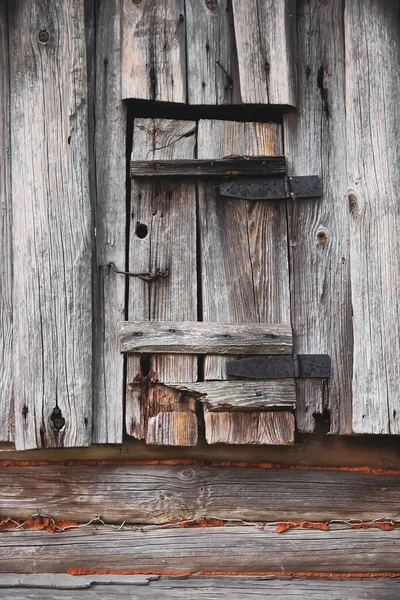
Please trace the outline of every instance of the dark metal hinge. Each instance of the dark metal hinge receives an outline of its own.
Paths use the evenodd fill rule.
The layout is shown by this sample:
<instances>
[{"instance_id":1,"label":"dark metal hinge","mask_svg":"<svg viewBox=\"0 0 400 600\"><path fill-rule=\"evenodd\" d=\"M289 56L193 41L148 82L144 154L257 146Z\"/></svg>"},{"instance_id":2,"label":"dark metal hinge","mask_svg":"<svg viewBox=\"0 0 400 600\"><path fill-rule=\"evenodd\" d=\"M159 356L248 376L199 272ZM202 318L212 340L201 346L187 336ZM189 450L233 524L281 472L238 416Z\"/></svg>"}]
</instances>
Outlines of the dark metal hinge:
<instances>
[{"instance_id":1,"label":"dark metal hinge","mask_svg":"<svg viewBox=\"0 0 400 600\"><path fill-rule=\"evenodd\" d=\"M317 198L322 196L322 187L320 178L317 176L305 176L291 177L287 176L279 177L268 177L245 179L237 179L221 183L219 187L220 195L225 197L238 198L248 200L270 200L304 198Z\"/></svg>"},{"instance_id":2,"label":"dark metal hinge","mask_svg":"<svg viewBox=\"0 0 400 600\"><path fill-rule=\"evenodd\" d=\"M329 355L322 354L296 355L274 355L259 355L235 360L227 363L226 370L228 376L240 378L257 380L264 379L312 378L329 378L331 374L331 360Z\"/></svg>"}]
</instances>

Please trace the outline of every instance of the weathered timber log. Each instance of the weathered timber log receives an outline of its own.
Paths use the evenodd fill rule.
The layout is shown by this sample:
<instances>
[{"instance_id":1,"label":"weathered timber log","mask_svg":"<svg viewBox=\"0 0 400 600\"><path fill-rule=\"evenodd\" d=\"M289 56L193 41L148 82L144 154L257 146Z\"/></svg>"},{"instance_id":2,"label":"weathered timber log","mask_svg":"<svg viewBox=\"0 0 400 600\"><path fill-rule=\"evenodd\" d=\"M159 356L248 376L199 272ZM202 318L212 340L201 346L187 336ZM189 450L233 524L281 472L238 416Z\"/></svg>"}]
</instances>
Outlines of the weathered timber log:
<instances>
[{"instance_id":1,"label":"weathered timber log","mask_svg":"<svg viewBox=\"0 0 400 600\"><path fill-rule=\"evenodd\" d=\"M132 160L130 169L131 177L134 178L176 177L180 178L191 177L189 178L244 176L277 176L286 174L286 161L284 156L264 156L254 157L238 156L233 158L228 157L214 160L203 160L199 159L189 160Z\"/></svg>"},{"instance_id":2,"label":"weathered timber log","mask_svg":"<svg viewBox=\"0 0 400 600\"><path fill-rule=\"evenodd\" d=\"M387 532L375 529L363 530L352 529L347 526L333 526L331 531L303 529L289 530L280 535L269 529L261 530L254 526L245 527L185 528L162 529L143 532L132 530L113 530L108 527L88 527L51 535L35 531L8 531L0 534L0 572L18 571L19 573L50 572L58 573L81 568L100 570L125 570L187 573L214 572L314 572L331 573L400 572L400 530Z\"/></svg>"},{"instance_id":3,"label":"weathered timber log","mask_svg":"<svg viewBox=\"0 0 400 600\"><path fill-rule=\"evenodd\" d=\"M292 333L290 325L280 324L241 323L237 324L201 322L138 321L120 323L120 348L122 352L150 353L205 354L290 354L292 350Z\"/></svg>"},{"instance_id":4,"label":"weathered timber log","mask_svg":"<svg viewBox=\"0 0 400 600\"><path fill-rule=\"evenodd\" d=\"M56 519L70 519L85 523L99 513L105 521L111 523L159 523L208 515L224 519L242 519L248 521L274 521L282 519L325 521L336 519L360 519L367 520L397 517L400 498L399 476L395 474L376 474L336 470L300 469L267 469L252 467L208 467L196 465L160 465L78 466L50 465L33 467L9 466L1 470L0 514L24 519L39 511Z\"/></svg>"}]
</instances>

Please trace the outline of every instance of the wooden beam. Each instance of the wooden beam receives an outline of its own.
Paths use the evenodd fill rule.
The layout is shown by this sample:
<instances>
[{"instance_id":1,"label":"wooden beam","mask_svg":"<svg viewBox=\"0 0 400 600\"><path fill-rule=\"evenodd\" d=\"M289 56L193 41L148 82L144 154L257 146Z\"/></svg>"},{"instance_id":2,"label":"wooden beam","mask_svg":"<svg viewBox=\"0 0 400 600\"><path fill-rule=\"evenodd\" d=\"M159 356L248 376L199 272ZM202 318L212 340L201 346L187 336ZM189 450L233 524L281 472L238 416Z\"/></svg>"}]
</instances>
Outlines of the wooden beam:
<instances>
[{"instance_id":1,"label":"wooden beam","mask_svg":"<svg viewBox=\"0 0 400 600\"><path fill-rule=\"evenodd\" d=\"M37 2L33 0L19 0L9 4L11 37L10 56L13 221L13 256L14 290L13 294L15 439L17 449L48 447L88 446L92 437L92 341L91 246L92 240L89 186L87 111L87 75L83 0Z\"/></svg>"},{"instance_id":2,"label":"wooden beam","mask_svg":"<svg viewBox=\"0 0 400 600\"><path fill-rule=\"evenodd\" d=\"M196 354L290 354L292 350L292 335L290 325L249 323L231 324L203 322L138 321L120 323L120 351L125 352L157 353Z\"/></svg>"},{"instance_id":3,"label":"wooden beam","mask_svg":"<svg viewBox=\"0 0 400 600\"><path fill-rule=\"evenodd\" d=\"M231 412L212 412L205 408L204 413L206 441L210 444L217 444L222 443L226 444L257 445L293 445L294 441L295 422L293 413L285 411L258 412L260 411L246 412L233 411Z\"/></svg>"},{"instance_id":4,"label":"wooden beam","mask_svg":"<svg viewBox=\"0 0 400 600\"><path fill-rule=\"evenodd\" d=\"M191 573L204 572L281 572L364 573L369 571L400 573L400 531L362 530L351 529L347 526L333 526L331 531L299 529L289 530L280 535L268 528L261 530L254 526L245 527L185 528L146 531L114 530L107 527L89 527L52 535L38 531L8 531L0 534L0 572L16 571L20 573L65 572L69 569L120 570Z\"/></svg>"},{"instance_id":5,"label":"wooden beam","mask_svg":"<svg viewBox=\"0 0 400 600\"><path fill-rule=\"evenodd\" d=\"M210 467L193 464L171 465L68 465L50 464L41 466L9 466L1 469L0 514L24 519L38 512L50 515L54 518L86 522L99 514L107 523L159 523L203 516L213 516L224 519L271 522L282 519L325 521L336 519L368 519L397 518L400 499L399 474L378 474L337 470L214 466ZM230 456L236 458L241 448L230 447ZM217 448L213 448L214 457L218 455ZM271 447L266 451L272 453L275 449Z\"/></svg>"},{"instance_id":6,"label":"wooden beam","mask_svg":"<svg viewBox=\"0 0 400 600\"><path fill-rule=\"evenodd\" d=\"M12 216L11 193L11 178L10 91L9 55L8 14L7 2L0 2L0 9L0 258L0 354L1 358L0 365L0 441L5 442L10 441L13 437L11 429L13 415L12 414L13 363L12 353L13 311L12 288Z\"/></svg>"},{"instance_id":7,"label":"wooden beam","mask_svg":"<svg viewBox=\"0 0 400 600\"><path fill-rule=\"evenodd\" d=\"M177 177L181 179L185 177L195 178L206 177L255 176L277 176L286 174L286 160L284 156L260 156L254 157L238 156L233 158L224 158L212 160L204 160L200 159L188 160L132 160L130 170L132 178Z\"/></svg>"}]
</instances>

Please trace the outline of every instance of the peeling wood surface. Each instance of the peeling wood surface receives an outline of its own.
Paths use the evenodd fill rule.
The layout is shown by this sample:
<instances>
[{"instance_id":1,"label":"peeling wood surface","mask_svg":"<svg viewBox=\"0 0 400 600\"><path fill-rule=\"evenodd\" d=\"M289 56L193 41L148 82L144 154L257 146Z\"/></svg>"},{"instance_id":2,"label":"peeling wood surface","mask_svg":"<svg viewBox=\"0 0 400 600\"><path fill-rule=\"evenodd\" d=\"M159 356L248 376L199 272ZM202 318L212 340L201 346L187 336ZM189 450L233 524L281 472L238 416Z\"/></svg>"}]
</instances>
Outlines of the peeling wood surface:
<instances>
[{"instance_id":1,"label":"peeling wood surface","mask_svg":"<svg viewBox=\"0 0 400 600\"><path fill-rule=\"evenodd\" d=\"M122 46L121 53L122 99L130 98L171 102L186 102L186 72L185 25L185 0L164 0L160 2L156 0L122 0Z\"/></svg>"},{"instance_id":2,"label":"peeling wood surface","mask_svg":"<svg viewBox=\"0 0 400 600\"><path fill-rule=\"evenodd\" d=\"M399 320L400 300L400 262L399 243L400 209L399 205L400 187L399 141L400 135L398 96L400 92L399 70L400 66L399 21L400 4L398 0L382 3L377 0L366 2L357 1L345 4L346 87L348 202L351 241L350 248L354 341L353 392L353 428L356 433L400 434L400 395L399 388L400 368L398 359L400 352Z\"/></svg>"},{"instance_id":3,"label":"peeling wood surface","mask_svg":"<svg viewBox=\"0 0 400 600\"><path fill-rule=\"evenodd\" d=\"M216 105L237 103L289 105L295 105L295 93L296 75L293 54L295 50L295 13L293 0L259 0L233 1L233 10L227 0L166 0L160 3L155 0L123 0L123 33L121 57L122 85L122 99L142 99L203 105Z\"/></svg>"},{"instance_id":4,"label":"peeling wood surface","mask_svg":"<svg viewBox=\"0 0 400 600\"><path fill-rule=\"evenodd\" d=\"M290 311L286 215L285 206L273 202L257 201L246 201L239 199L219 199L213 182L198 182L199 202L199 230L201 249L202 309L204 321L228 323L290 323ZM260 155L282 155L281 127L276 124L263 124L205 120L199 122L198 145L198 158L211 159L233 154ZM227 359L222 357L205 357L205 379L226 379L225 366Z\"/></svg>"},{"instance_id":5,"label":"peeling wood surface","mask_svg":"<svg viewBox=\"0 0 400 600\"><path fill-rule=\"evenodd\" d=\"M280 535L268 529L260 530L255 527L228 527L158 530L145 532L122 530L114 531L107 527L89 527L58 534L26 531L8 531L0 535L0 571L6 573L12 570L22 573L65 572L71 568L121 570L130 569L163 572L195 573L200 571L245 572L328 572L332 573L399 572L400 531L357 530L335 525L331 531L299 529L289 530Z\"/></svg>"},{"instance_id":6,"label":"peeling wood surface","mask_svg":"<svg viewBox=\"0 0 400 600\"><path fill-rule=\"evenodd\" d=\"M0 441L6 442L12 440L11 421L13 382L12 333L13 310L12 287L12 219L11 192L11 151L10 128L10 87L8 35L8 15L7 2L0 2L0 9L0 258L0 367Z\"/></svg>"},{"instance_id":7,"label":"peeling wood surface","mask_svg":"<svg viewBox=\"0 0 400 600\"><path fill-rule=\"evenodd\" d=\"M134 181L132 185L129 260L129 270L133 272L155 272L158 268L163 272L169 271L169 276L150 283L134 277L129 277L129 295L128 316L130 320L195 321L197 317L196 219L196 194L194 181L166 182ZM136 119L134 123L133 150L133 159L171 159L194 158L196 135L196 123L187 121ZM161 382L197 381L197 357L185 355L176 356L167 354L149 356L149 368ZM141 438L146 437L144 411L147 411L145 397L140 398L128 385L126 404L126 429L129 434ZM128 362L127 384L143 371L139 356L129 356ZM178 396L175 403L180 404ZM190 438L194 440L194 431Z\"/></svg>"},{"instance_id":8,"label":"peeling wood surface","mask_svg":"<svg viewBox=\"0 0 400 600\"><path fill-rule=\"evenodd\" d=\"M130 353L173 353L182 354L186 353L195 354L290 354L292 350L292 333L290 325L280 324L264 324L242 323L236 324L200 322L137 321L120 323L120 351Z\"/></svg>"},{"instance_id":9,"label":"peeling wood surface","mask_svg":"<svg viewBox=\"0 0 400 600\"><path fill-rule=\"evenodd\" d=\"M123 270L125 266L126 234L126 160L125 156L126 110L121 98L120 49L120 3L116 0L96 2L91 18L90 27L92 37L92 68L89 89L93 96L91 105L93 112L90 132L91 187L95 234L94 284L93 403L94 443L121 443L123 431L123 358L119 352L116 324L125 317L125 278L103 267L112 262Z\"/></svg>"},{"instance_id":10,"label":"peeling wood surface","mask_svg":"<svg viewBox=\"0 0 400 600\"><path fill-rule=\"evenodd\" d=\"M210 411L205 408L204 415L206 434L206 439L209 444L226 443L226 444L273 445L292 445L294 441L295 421L293 413L283 411L259 412L218 412Z\"/></svg>"},{"instance_id":11,"label":"peeling wood surface","mask_svg":"<svg viewBox=\"0 0 400 600\"><path fill-rule=\"evenodd\" d=\"M284 119L285 147L290 174L297 175L318 174L322 179L323 197L315 203L300 199L288 203L290 242L292 316L296 353L328 353L332 358L332 375L328 382L313 380L297 381L298 405L295 422L301 432L312 432L316 424L312 413L322 413L325 407L330 411L330 429L333 434L351 433L352 320L350 291L349 230L348 208L346 200L346 140L345 116L343 0L336 0L322 4L316 0L299 2L297 22L298 56L298 102L299 114L286 115Z\"/></svg>"},{"instance_id":12,"label":"peeling wood surface","mask_svg":"<svg viewBox=\"0 0 400 600\"><path fill-rule=\"evenodd\" d=\"M232 0L240 82L241 102L253 104L275 104L296 105L296 74L294 56L296 45L295 31L296 13L296 2L292 0Z\"/></svg>"},{"instance_id":13,"label":"peeling wood surface","mask_svg":"<svg viewBox=\"0 0 400 600\"><path fill-rule=\"evenodd\" d=\"M170 384L178 390L185 390L202 402L208 411L233 411L258 410L280 408L294 409L296 405L296 397L295 380L245 381L215 381L199 382L188 384Z\"/></svg>"},{"instance_id":14,"label":"peeling wood surface","mask_svg":"<svg viewBox=\"0 0 400 600\"><path fill-rule=\"evenodd\" d=\"M87 82L83 0L38 2L20 1L9 3L11 36L10 43L11 126L12 160L14 292L13 297L14 347L15 444L17 449L69 446L86 446L91 443L92 421L92 371L91 216L88 183Z\"/></svg>"},{"instance_id":15,"label":"peeling wood surface","mask_svg":"<svg viewBox=\"0 0 400 600\"><path fill-rule=\"evenodd\" d=\"M57 599L67 600L72 599L101 598L105 600L113 600L117 597L138 600L144 598L166 600L172 598L186 600L210 599L217 600L226 598L228 594L231 600L253 599L257 597L273 600L288 600L310 598L310 600L337 600L342 597L351 600L385 600L398 597L400 582L399 578L354 578L344 579L300 577L242 576L219 576L215 577L201 576L176 577L160 576L103 576L72 576L47 574L41 579L42 575L28 576L3 575L2 580L12 582L18 579L22 584L16 584L14 589L10 586L2 585L2 598L13 598L36 599L39 592L41 598L50 598L54 600L54 594L57 593ZM47 578L54 583L54 590L47 585L42 587L35 584ZM71 592L63 587L66 582L75 591ZM25 588L22 593L21 587Z\"/></svg>"}]
</instances>

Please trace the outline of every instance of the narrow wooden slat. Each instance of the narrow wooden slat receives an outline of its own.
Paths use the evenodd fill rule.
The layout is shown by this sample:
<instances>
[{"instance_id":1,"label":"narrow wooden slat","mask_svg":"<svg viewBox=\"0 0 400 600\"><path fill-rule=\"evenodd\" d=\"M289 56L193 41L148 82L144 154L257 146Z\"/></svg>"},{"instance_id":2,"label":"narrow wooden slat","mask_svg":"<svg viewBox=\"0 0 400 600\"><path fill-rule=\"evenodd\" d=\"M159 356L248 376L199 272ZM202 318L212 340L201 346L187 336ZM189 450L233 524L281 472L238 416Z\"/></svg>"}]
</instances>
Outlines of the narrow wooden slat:
<instances>
[{"instance_id":1,"label":"narrow wooden slat","mask_svg":"<svg viewBox=\"0 0 400 600\"><path fill-rule=\"evenodd\" d=\"M400 124L397 98L400 92L399 70L400 66L399 21L400 3L396 0L387 4L373 0L364 3L359 1L346 4L345 16L347 145L348 205L350 216L350 249L351 283L354 337L353 382L353 428L356 433L400 434L400 396L399 389L400 367L398 358L400 351L400 339L398 326L400 305L400 265L399 242L400 214L400 175L399 148Z\"/></svg>"},{"instance_id":2,"label":"narrow wooden slat","mask_svg":"<svg viewBox=\"0 0 400 600\"><path fill-rule=\"evenodd\" d=\"M241 412L237 411L231 412L219 412L209 411L206 407L204 413L204 417L206 429L206 439L209 444L226 443L224 444L279 445L292 445L294 442L294 433L295 423L293 414L285 411L279 412Z\"/></svg>"},{"instance_id":3,"label":"narrow wooden slat","mask_svg":"<svg viewBox=\"0 0 400 600\"><path fill-rule=\"evenodd\" d=\"M171 384L171 387L181 390L187 390L189 394L201 394L202 395L198 398L209 411L237 411L280 408L284 408L293 409L296 404L296 392L294 379L287 380L251 381L215 381L199 382L188 384Z\"/></svg>"},{"instance_id":4,"label":"narrow wooden slat","mask_svg":"<svg viewBox=\"0 0 400 600\"><path fill-rule=\"evenodd\" d=\"M134 320L162 320L193 321L197 319L196 219L196 197L195 182L168 182L134 181L132 185L129 260L129 270L135 272L169 270L169 276L150 283L137 278L129 278L129 299L128 318ZM134 123L133 150L133 159L172 159L193 158L196 138L196 126L195 122L145 119L136 119ZM157 355L150 358L149 367L161 381L197 381L197 356L187 356ZM128 386L126 405L126 428L129 434L140 438L146 437L142 408L146 403L146 396L141 398ZM128 383L143 371L138 356L128 358ZM158 405L153 397L154 407Z\"/></svg>"},{"instance_id":5,"label":"narrow wooden slat","mask_svg":"<svg viewBox=\"0 0 400 600\"><path fill-rule=\"evenodd\" d=\"M301 0L298 10L298 115L286 115L284 119L285 150L291 175L318 174L322 179L323 197L316 203L300 199L288 203L290 242L292 316L295 349L299 353L328 353L332 359L332 373L329 381L307 380L297 382L298 402L296 414L296 425L301 432L313 432L316 423L313 415L323 413L324 408L329 408L331 433L344 434L351 432L352 372L352 310L350 278L348 205L344 200L347 189L346 182L344 60L343 18L344 2L340 0L322 4L316 0Z\"/></svg>"},{"instance_id":6,"label":"narrow wooden slat","mask_svg":"<svg viewBox=\"0 0 400 600\"><path fill-rule=\"evenodd\" d=\"M251 323L231 324L196 322L187 322L140 321L136 322L120 322L120 351L125 352L164 353L219 354L290 354L292 350L292 334L290 325L280 324L255 324Z\"/></svg>"},{"instance_id":7,"label":"narrow wooden slat","mask_svg":"<svg viewBox=\"0 0 400 600\"><path fill-rule=\"evenodd\" d=\"M371 578L335 578L236 576L191 576L187 577L159 576L124 576L120 575L106 576L75 576L47 574L40 575L2 576L7 581L18 579L21 583L12 587L2 586L2 598L21 598L22 586L24 599L48 598L54 600L55 592L58 600L101 598L105 600L113 600L117 598L136 600L156 598L162 600L168 600L172 597L176 600L203 600L207 599L220 600L224 599L229 595L230 600L253 600L258 597L273 600L303 600L307 598L311 600L336 600L344 598L348 600L386 600L398 597L400 586L400 578L377 577ZM75 591L64 590L64 583ZM36 581L43 582L43 587L36 586ZM52 582L52 586L46 584L46 579ZM108 577L106 583L102 578Z\"/></svg>"},{"instance_id":8,"label":"narrow wooden slat","mask_svg":"<svg viewBox=\"0 0 400 600\"><path fill-rule=\"evenodd\" d=\"M186 465L120 465L68 466L55 464L42 466L9 466L1 469L0 514L24 519L39 511L54 518L86 522L100 513L105 521L111 523L159 523L203 516L213 516L223 519L272 522L283 519L322 521L337 519L369 520L387 518L398 518L398 507L400 500L400 487L398 474L378 474L329 469L270 469L251 467L206 467L194 464ZM230 456L235 459L242 458L230 446ZM217 456L217 448L213 446L213 455L207 459ZM270 447L267 452L272 453L276 448ZM174 458L164 452L163 457Z\"/></svg>"},{"instance_id":9,"label":"narrow wooden slat","mask_svg":"<svg viewBox=\"0 0 400 600\"><path fill-rule=\"evenodd\" d=\"M122 99L128 98L174 102L186 102L186 74L185 9L184 0L164 0L160 2L156 0L122 0L122 44L121 55Z\"/></svg>"},{"instance_id":10,"label":"narrow wooden slat","mask_svg":"<svg viewBox=\"0 0 400 600\"><path fill-rule=\"evenodd\" d=\"M224 158L213 160L202 160L198 159L192 160L132 160L130 170L132 178L179 177L180 179L186 177L224 177L245 175L254 176L271 176L284 175L286 172L286 160L284 156L271 156L249 157L239 155L233 158Z\"/></svg>"},{"instance_id":11,"label":"narrow wooden slat","mask_svg":"<svg viewBox=\"0 0 400 600\"><path fill-rule=\"evenodd\" d=\"M241 98L243 103L258 104L271 104L296 105L296 71L294 57L295 46L295 36L296 2L292 0L232 0L239 70Z\"/></svg>"},{"instance_id":12,"label":"narrow wooden slat","mask_svg":"<svg viewBox=\"0 0 400 600\"><path fill-rule=\"evenodd\" d=\"M13 295L14 355L15 440L17 449L44 447L83 446L90 444L92 427L92 332L91 263L91 217L88 184L87 84L83 0L73 0L67 3L55 0L44 3L20 0L10 5L10 27L12 31L10 53L13 220L13 241L14 291Z\"/></svg>"},{"instance_id":13,"label":"narrow wooden slat","mask_svg":"<svg viewBox=\"0 0 400 600\"><path fill-rule=\"evenodd\" d=\"M1 2L0 7L0 254L1 258L0 265L0 400L0 441L9 442L12 437L11 425L13 365L12 354L12 240L11 191L11 160L10 127L10 81L8 41L8 17L7 2Z\"/></svg>"},{"instance_id":14,"label":"narrow wooden slat","mask_svg":"<svg viewBox=\"0 0 400 600\"><path fill-rule=\"evenodd\" d=\"M289 277L288 270L286 212L284 205L263 201L244 201L240 199L219 199L214 184L200 181L198 185L199 201L199 229L201 249L201 268L203 315L203 321L231 323L290 323ZM281 127L276 124L241 123L225 121L199 121L198 156L202 159L217 158L231 154L262 155L282 155ZM226 357L205 357L205 380L226 379L225 371Z\"/></svg>"},{"instance_id":15,"label":"narrow wooden slat","mask_svg":"<svg viewBox=\"0 0 400 600\"><path fill-rule=\"evenodd\" d=\"M232 527L160 530L143 532L137 531L112 530L106 527L86 528L51 535L41 532L19 531L8 531L0 534L0 572L17 571L21 573L38 572L64 572L73 568L120 570L130 569L163 572L195 573L200 571L243 572L329 572L334 573L399 572L400 546L400 531L362 530L351 529L347 526L333 526L331 531L299 529L289 530L280 536L267 528L263 530L254 527Z\"/></svg>"},{"instance_id":16,"label":"narrow wooden slat","mask_svg":"<svg viewBox=\"0 0 400 600\"><path fill-rule=\"evenodd\" d=\"M188 410L185 412L160 412L155 416L149 418L148 422L146 440L147 443L167 446L195 446L198 438L198 430L196 414L194 410Z\"/></svg>"},{"instance_id":17,"label":"narrow wooden slat","mask_svg":"<svg viewBox=\"0 0 400 600\"><path fill-rule=\"evenodd\" d=\"M231 11L228 0L209 1L185 0L187 44L188 103L193 105L218 105L229 104L240 100L237 75L237 62L235 50Z\"/></svg>"},{"instance_id":18,"label":"narrow wooden slat","mask_svg":"<svg viewBox=\"0 0 400 600\"><path fill-rule=\"evenodd\" d=\"M96 231L95 241L94 284L93 405L93 443L121 443L123 427L123 358L120 354L116 332L116 323L125 317L125 278L103 267L111 262L124 267L126 244L126 217L125 213L126 181L125 135L126 129L126 110L121 98L120 47L120 6L118 0L96 3L91 22L93 51L92 68L89 88L93 95L93 115L91 124L91 172L93 176L91 183L92 201Z\"/></svg>"}]
</instances>

